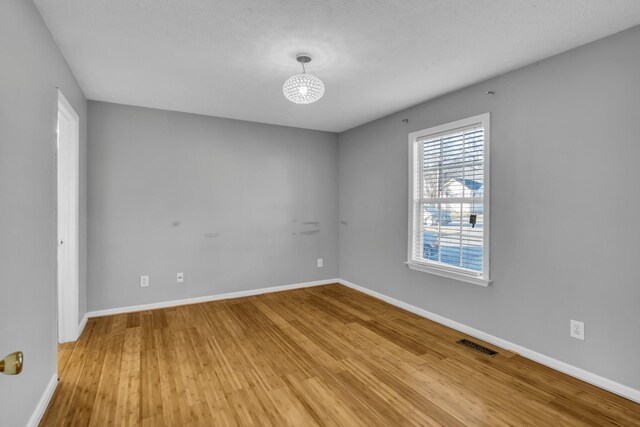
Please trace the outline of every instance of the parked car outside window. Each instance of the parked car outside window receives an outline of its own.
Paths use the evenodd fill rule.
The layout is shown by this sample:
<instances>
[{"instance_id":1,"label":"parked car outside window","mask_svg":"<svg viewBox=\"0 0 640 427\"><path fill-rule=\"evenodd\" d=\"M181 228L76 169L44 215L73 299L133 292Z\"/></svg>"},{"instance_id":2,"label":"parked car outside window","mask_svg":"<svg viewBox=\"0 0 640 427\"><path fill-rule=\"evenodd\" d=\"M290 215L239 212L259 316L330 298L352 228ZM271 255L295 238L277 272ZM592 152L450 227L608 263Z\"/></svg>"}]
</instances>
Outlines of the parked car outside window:
<instances>
[{"instance_id":1,"label":"parked car outside window","mask_svg":"<svg viewBox=\"0 0 640 427\"><path fill-rule=\"evenodd\" d=\"M425 208L425 220L428 225L449 225L452 221L452 217L451 212L445 209L439 209L436 207L426 205Z\"/></svg>"}]
</instances>

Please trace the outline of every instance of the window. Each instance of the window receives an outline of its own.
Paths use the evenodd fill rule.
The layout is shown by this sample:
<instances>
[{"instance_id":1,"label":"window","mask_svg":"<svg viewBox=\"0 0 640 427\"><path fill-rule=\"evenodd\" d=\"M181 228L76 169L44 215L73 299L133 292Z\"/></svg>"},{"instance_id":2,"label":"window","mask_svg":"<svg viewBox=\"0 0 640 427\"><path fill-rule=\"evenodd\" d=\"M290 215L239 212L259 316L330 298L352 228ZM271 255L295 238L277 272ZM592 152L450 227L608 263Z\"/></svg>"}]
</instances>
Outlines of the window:
<instances>
[{"instance_id":1,"label":"window","mask_svg":"<svg viewBox=\"0 0 640 427\"><path fill-rule=\"evenodd\" d=\"M409 219L408 266L414 269L485 286L490 283L489 276L489 113L409 134Z\"/></svg>"}]
</instances>

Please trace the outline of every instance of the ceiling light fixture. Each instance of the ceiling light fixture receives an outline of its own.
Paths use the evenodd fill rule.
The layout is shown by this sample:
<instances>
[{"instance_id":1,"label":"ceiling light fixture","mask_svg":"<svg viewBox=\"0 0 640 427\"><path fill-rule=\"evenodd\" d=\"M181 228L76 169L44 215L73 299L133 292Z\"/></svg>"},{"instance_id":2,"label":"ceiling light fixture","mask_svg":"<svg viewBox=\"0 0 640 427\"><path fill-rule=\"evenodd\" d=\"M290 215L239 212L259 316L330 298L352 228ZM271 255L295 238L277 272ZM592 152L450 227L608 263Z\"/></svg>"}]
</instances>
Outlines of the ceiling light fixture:
<instances>
[{"instance_id":1,"label":"ceiling light fixture","mask_svg":"<svg viewBox=\"0 0 640 427\"><path fill-rule=\"evenodd\" d=\"M318 78L310 74L306 74L305 64L311 62L311 55L304 53L300 53L296 55L296 60L302 65L303 73L295 75L286 80L283 86L283 92L285 97L292 102L299 104L309 104L318 100L323 96L325 89L323 82Z\"/></svg>"}]
</instances>

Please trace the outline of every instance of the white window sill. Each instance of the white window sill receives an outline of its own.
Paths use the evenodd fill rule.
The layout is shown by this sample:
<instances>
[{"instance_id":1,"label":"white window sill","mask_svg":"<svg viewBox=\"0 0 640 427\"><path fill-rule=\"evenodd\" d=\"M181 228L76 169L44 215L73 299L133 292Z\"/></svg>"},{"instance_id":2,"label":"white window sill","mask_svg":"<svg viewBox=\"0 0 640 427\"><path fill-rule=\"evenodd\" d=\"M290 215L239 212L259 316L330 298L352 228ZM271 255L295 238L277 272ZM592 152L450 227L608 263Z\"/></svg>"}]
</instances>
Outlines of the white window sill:
<instances>
[{"instance_id":1,"label":"white window sill","mask_svg":"<svg viewBox=\"0 0 640 427\"><path fill-rule=\"evenodd\" d=\"M492 282L492 281L481 277L473 276L458 272L417 263L405 262L408 267L413 270L424 272L464 282L486 287Z\"/></svg>"}]
</instances>

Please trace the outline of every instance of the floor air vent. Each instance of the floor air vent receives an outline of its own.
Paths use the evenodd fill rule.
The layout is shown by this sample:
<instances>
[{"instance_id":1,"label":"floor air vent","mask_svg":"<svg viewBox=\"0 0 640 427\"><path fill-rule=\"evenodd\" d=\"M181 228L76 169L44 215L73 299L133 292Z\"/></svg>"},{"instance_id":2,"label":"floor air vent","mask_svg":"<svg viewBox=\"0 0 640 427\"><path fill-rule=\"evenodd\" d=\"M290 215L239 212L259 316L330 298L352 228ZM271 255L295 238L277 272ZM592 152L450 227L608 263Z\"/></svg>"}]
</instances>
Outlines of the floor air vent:
<instances>
[{"instance_id":1,"label":"floor air vent","mask_svg":"<svg viewBox=\"0 0 640 427\"><path fill-rule=\"evenodd\" d=\"M458 343L465 346L482 353L491 357L493 357L498 354L497 352L467 339L462 339L456 342Z\"/></svg>"}]
</instances>

